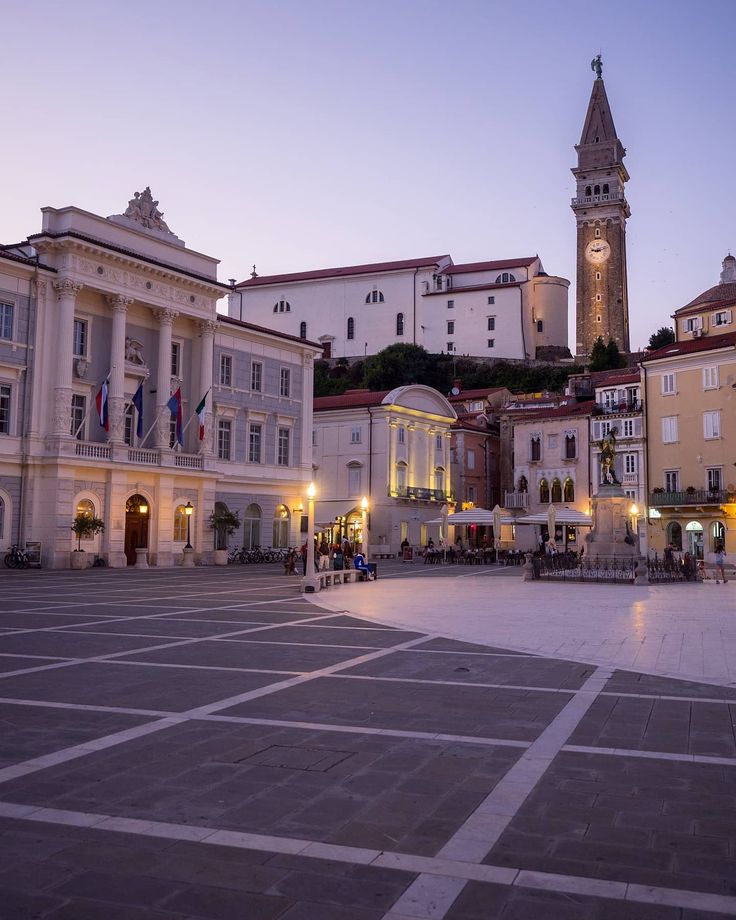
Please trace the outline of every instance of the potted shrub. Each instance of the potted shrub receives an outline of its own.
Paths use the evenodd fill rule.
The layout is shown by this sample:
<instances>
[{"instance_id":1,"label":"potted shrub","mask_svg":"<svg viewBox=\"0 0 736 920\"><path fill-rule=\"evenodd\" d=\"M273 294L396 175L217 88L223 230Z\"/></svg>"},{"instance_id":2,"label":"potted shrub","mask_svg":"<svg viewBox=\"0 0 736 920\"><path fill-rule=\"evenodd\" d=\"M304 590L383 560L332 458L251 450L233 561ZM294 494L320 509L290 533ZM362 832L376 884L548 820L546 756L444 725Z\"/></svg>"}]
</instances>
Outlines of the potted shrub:
<instances>
[{"instance_id":1,"label":"potted shrub","mask_svg":"<svg viewBox=\"0 0 736 920\"><path fill-rule=\"evenodd\" d=\"M78 547L70 555L70 564L72 569L82 569L87 567L87 556L85 552L81 547L81 539L89 537L93 537L98 533L104 531L105 525L102 520L93 516L86 514L78 514L74 519L72 523L71 528L78 540Z\"/></svg>"},{"instance_id":2,"label":"potted shrub","mask_svg":"<svg viewBox=\"0 0 736 920\"><path fill-rule=\"evenodd\" d=\"M211 514L209 520L209 527L214 531L214 565L227 565L227 550L228 540L241 525L239 513L231 511L221 503L217 503L215 509Z\"/></svg>"}]
</instances>

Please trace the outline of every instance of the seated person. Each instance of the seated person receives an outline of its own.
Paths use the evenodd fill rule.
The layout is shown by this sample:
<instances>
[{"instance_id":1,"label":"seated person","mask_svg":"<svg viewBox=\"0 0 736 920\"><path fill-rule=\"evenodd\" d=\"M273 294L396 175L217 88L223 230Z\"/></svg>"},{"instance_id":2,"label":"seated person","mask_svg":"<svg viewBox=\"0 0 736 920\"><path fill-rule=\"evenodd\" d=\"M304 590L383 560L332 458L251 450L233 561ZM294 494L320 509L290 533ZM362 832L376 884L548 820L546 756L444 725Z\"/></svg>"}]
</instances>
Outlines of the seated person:
<instances>
[{"instance_id":1,"label":"seated person","mask_svg":"<svg viewBox=\"0 0 736 920\"><path fill-rule=\"evenodd\" d=\"M354 557L354 568L365 575L368 581L372 579L372 574L368 566L362 553L357 553Z\"/></svg>"}]
</instances>

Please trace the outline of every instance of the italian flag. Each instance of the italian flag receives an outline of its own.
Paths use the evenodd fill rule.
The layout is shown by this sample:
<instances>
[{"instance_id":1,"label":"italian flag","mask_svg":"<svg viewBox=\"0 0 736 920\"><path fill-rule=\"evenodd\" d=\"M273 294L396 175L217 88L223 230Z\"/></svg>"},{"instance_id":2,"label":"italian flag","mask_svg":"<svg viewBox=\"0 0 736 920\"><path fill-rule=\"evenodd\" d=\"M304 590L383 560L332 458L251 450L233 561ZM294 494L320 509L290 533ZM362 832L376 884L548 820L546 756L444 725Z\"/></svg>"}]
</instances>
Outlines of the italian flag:
<instances>
[{"instance_id":1,"label":"italian flag","mask_svg":"<svg viewBox=\"0 0 736 920\"><path fill-rule=\"evenodd\" d=\"M206 403L207 393L205 393L200 402L196 407L195 411L199 419L199 439L201 442L204 438L205 432L205 422L206 412L205 407Z\"/></svg>"}]
</instances>

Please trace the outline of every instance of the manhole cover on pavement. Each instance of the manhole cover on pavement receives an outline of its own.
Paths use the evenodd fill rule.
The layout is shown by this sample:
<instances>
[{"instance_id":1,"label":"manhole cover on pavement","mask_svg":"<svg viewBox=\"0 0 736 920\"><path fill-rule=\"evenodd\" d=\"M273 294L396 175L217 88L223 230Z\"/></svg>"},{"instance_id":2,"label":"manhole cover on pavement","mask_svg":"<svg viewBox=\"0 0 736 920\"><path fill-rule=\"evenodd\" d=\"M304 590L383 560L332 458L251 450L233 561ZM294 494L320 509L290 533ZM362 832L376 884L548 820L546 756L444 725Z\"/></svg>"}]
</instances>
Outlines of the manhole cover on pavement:
<instances>
[{"instance_id":1,"label":"manhole cover on pavement","mask_svg":"<svg viewBox=\"0 0 736 920\"><path fill-rule=\"evenodd\" d=\"M333 767L353 756L353 752L349 752L276 745L272 746L234 762L244 764L252 764L305 771L326 772Z\"/></svg>"}]
</instances>

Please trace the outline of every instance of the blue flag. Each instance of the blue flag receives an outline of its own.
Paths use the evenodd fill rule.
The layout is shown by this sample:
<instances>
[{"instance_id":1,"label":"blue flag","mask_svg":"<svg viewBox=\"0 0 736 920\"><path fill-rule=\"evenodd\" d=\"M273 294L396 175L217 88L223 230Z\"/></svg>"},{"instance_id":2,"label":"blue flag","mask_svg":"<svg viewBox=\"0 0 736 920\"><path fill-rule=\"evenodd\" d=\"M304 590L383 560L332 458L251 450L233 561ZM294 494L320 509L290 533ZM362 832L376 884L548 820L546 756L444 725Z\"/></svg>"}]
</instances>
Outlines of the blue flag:
<instances>
[{"instance_id":1,"label":"blue flag","mask_svg":"<svg viewBox=\"0 0 736 920\"><path fill-rule=\"evenodd\" d=\"M139 439L143 437L143 382L141 381L138 388L132 398L132 403L137 412L137 417L136 434Z\"/></svg>"},{"instance_id":2,"label":"blue flag","mask_svg":"<svg viewBox=\"0 0 736 920\"><path fill-rule=\"evenodd\" d=\"M176 420L176 438L179 444L183 446L183 430L182 409L181 390L179 387L168 401L167 406L172 415Z\"/></svg>"}]
</instances>

